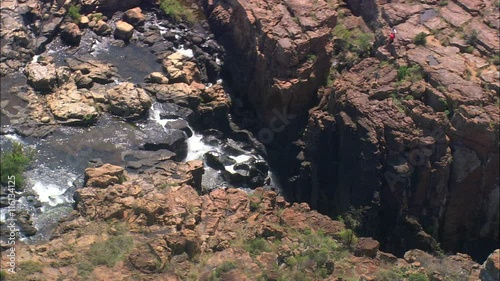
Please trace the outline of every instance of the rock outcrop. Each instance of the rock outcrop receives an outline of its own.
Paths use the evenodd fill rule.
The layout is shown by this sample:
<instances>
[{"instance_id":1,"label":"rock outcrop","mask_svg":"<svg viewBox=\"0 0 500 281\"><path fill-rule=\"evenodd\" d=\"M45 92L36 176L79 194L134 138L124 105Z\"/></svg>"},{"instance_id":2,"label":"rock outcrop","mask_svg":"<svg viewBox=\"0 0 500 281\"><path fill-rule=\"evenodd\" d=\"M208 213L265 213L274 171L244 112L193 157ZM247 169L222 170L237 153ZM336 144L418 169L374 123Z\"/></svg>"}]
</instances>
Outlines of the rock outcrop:
<instances>
[{"instance_id":1,"label":"rock outcrop","mask_svg":"<svg viewBox=\"0 0 500 281\"><path fill-rule=\"evenodd\" d=\"M382 280L383 276L412 276L431 275L439 280L450 278L464 278L476 281L481 267L464 254L439 259L421 251L409 251L402 260L378 250L378 242L367 238L361 239L357 246L358 257L350 252L344 224L311 210L307 204L290 204L274 192L258 188L251 194L234 188L214 190L206 194L200 194L203 165L201 161L191 161L184 163L165 160L141 174L127 174L121 167L108 164L86 170L86 185L75 193L77 212L59 224L53 239L44 244L16 244L21 278L31 279L40 277L55 279L84 277L93 280L123 280L127 275L142 279L175 280L210 280L214 278L256 280L262 277L276 279L298 280L302 278L317 280L344 278L363 278L367 280ZM2 251L2 265L10 260ZM30 264L34 270L21 271ZM303 270L304 266L315 270Z\"/></svg>"},{"instance_id":2,"label":"rock outcrop","mask_svg":"<svg viewBox=\"0 0 500 281\"><path fill-rule=\"evenodd\" d=\"M204 5L209 22L219 40L227 49L229 58L226 65L235 93L252 104L260 114L261 118L267 125L275 114L273 110L284 111L293 114L303 114L309 109L314 99L318 86L324 82L329 68L329 61L332 55L331 31L336 21L335 3L327 1L318 1L314 3L297 0L275 1L205 1Z\"/></svg>"},{"instance_id":3,"label":"rock outcrop","mask_svg":"<svg viewBox=\"0 0 500 281\"><path fill-rule=\"evenodd\" d=\"M353 10L353 13L374 20L369 25L379 24L396 27L398 40L392 46L385 43L386 31L376 30L376 41L373 47L376 58L359 58L349 70L335 76L331 88L320 92L320 103L312 109L302 142L297 143L297 167L289 174L297 176L290 183L297 200L307 200L314 207L331 214L347 211L350 205L369 206L365 223L374 223L365 230L382 241L382 249L401 254L412 247L432 251L438 239L446 250L465 251L480 259L498 247L498 214L494 209L498 204L498 171L499 166L498 137L499 110L495 82L481 78L483 71L499 72L494 61L486 59L495 51L494 46L484 42L497 39L490 27L475 30L474 37L461 45L452 43L458 40L457 26L464 28L475 28L473 16L452 3L438 12L431 10L429 5L413 5L405 3L390 3L379 7L381 15L372 10ZM350 32L356 32L348 25L356 17L350 16L339 23ZM416 35L421 32L426 33L426 43L414 44ZM395 237L405 237L403 244L390 237L391 228ZM478 50L468 54L465 49L474 47ZM342 45L335 45L337 52L343 53ZM378 235L373 232L377 224L380 231ZM350 3L354 9L360 3ZM303 192L304 184L310 192Z\"/></svg>"},{"instance_id":4,"label":"rock outcrop","mask_svg":"<svg viewBox=\"0 0 500 281\"><path fill-rule=\"evenodd\" d=\"M482 281L496 281L500 280L500 250L498 249L497 249L489 256L483 265L480 273L480 277Z\"/></svg>"}]
</instances>

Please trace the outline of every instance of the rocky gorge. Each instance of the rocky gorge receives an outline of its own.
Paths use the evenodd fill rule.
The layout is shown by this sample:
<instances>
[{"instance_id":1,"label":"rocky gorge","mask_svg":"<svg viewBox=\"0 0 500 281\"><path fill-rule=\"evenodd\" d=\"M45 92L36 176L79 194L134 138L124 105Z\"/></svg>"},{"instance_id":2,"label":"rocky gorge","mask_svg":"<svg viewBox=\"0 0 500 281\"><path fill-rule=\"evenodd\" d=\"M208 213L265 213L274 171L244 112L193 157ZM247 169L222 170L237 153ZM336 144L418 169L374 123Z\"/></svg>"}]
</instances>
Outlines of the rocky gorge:
<instances>
[{"instance_id":1,"label":"rocky gorge","mask_svg":"<svg viewBox=\"0 0 500 281\"><path fill-rule=\"evenodd\" d=\"M2 17L2 137L19 139L40 152L36 164L59 172L60 165L72 166L69 188L54 196L41 197L46 190L37 185L18 194L28 209L16 214L24 240L16 245L18 273L6 277L11 280L498 280L499 264L498 239L498 116L498 10L492 2L411 3L308 1L251 1L223 0L181 4L194 13L195 21L185 14L177 18L161 7L177 5L167 1L2 1ZM391 26L398 30L395 44L385 44ZM2 266L8 268L7 245L2 243ZM43 221L49 210L58 210L59 215ZM50 208L65 205L65 211ZM3 224L2 236L8 235Z\"/></svg>"}]
</instances>

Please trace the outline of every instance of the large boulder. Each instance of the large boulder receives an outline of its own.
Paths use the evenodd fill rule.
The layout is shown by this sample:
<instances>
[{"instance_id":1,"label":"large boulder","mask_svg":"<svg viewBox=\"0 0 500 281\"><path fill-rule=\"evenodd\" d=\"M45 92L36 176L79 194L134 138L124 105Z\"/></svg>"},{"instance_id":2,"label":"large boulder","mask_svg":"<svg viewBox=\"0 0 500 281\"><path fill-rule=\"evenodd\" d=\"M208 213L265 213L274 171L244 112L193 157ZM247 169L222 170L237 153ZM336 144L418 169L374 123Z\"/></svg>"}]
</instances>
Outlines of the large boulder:
<instances>
[{"instance_id":1,"label":"large boulder","mask_svg":"<svg viewBox=\"0 0 500 281\"><path fill-rule=\"evenodd\" d=\"M57 75L55 66L53 64L33 62L26 67L25 71L26 77L27 75L28 82L35 90L45 92L53 90L57 87Z\"/></svg>"},{"instance_id":2,"label":"large boulder","mask_svg":"<svg viewBox=\"0 0 500 281\"><path fill-rule=\"evenodd\" d=\"M128 23L134 26L137 26L143 24L145 20L145 17L140 7L136 7L126 11L123 16L123 20Z\"/></svg>"},{"instance_id":3,"label":"large boulder","mask_svg":"<svg viewBox=\"0 0 500 281\"><path fill-rule=\"evenodd\" d=\"M61 39L65 41L67 43L71 45L75 45L75 46L79 45L82 35L82 33L78 25L74 23L70 23L66 25L65 25L62 31L61 32Z\"/></svg>"},{"instance_id":4,"label":"large boulder","mask_svg":"<svg viewBox=\"0 0 500 281\"><path fill-rule=\"evenodd\" d=\"M126 22L121 20L117 22L116 21L116 26L114 34L114 36L116 39L120 39L125 41L129 41L133 35L134 27Z\"/></svg>"},{"instance_id":5,"label":"large boulder","mask_svg":"<svg viewBox=\"0 0 500 281\"><path fill-rule=\"evenodd\" d=\"M184 83L175 83L173 84L150 84L145 86L145 89L152 94L155 94L158 101L163 102L174 103L178 105L183 107L187 107L193 109L193 110L197 108L201 101L199 97L188 84Z\"/></svg>"},{"instance_id":6,"label":"large boulder","mask_svg":"<svg viewBox=\"0 0 500 281\"><path fill-rule=\"evenodd\" d=\"M106 188L111 185L117 183L122 183L125 179L124 168L119 166L109 164L105 164L95 168L87 168L85 171L84 185L89 187Z\"/></svg>"},{"instance_id":7,"label":"large boulder","mask_svg":"<svg viewBox=\"0 0 500 281\"><path fill-rule=\"evenodd\" d=\"M144 134L144 143L142 147L143 149L153 151L163 149L169 150L175 152L177 161L183 159L187 154L187 146L186 141L187 137L184 131L173 129L165 129L159 124L152 124L141 130Z\"/></svg>"},{"instance_id":8,"label":"large boulder","mask_svg":"<svg viewBox=\"0 0 500 281\"><path fill-rule=\"evenodd\" d=\"M116 115L121 116L127 118L135 118L139 117L145 113L151 106L151 99L147 93L142 89L135 86L134 84L126 82L118 85L110 89L106 93L106 98L109 104L109 108L110 112Z\"/></svg>"},{"instance_id":9,"label":"large boulder","mask_svg":"<svg viewBox=\"0 0 500 281\"><path fill-rule=\"evenodd\" d=\"M95 122L99 113L93 105L93 99L85 97L85 93L78 90L75 84L70 83L65 85L54 93L47 96L47 103L52 113L58 122L67 124L74 123L86 124Z\"/></svg>"}]
</instances>

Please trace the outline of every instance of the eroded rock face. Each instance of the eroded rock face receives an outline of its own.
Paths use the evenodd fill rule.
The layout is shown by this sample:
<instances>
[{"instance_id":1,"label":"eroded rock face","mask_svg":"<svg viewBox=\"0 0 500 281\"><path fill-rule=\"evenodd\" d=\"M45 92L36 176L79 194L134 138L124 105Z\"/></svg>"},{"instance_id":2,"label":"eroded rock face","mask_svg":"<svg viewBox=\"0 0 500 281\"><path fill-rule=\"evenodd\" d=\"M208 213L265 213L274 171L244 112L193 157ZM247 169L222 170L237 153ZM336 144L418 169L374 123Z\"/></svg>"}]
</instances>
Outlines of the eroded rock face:
<instances>
[{"instance_id":1,"label":"eroded rock face","mask_svg":"<svg viewBox=\"0 0 500 281\"><path fill-rule=\"evenodd\" d=\"M483 265L481 271L480 276L481 280L486 281L498 281L500 278L500 250L498 249L497 249L489 256Z\"/></svg>"},{"instance_id":2,"label":"eroded rock face","mask_svg":"<svg viewBox=\"0 0 500 281\"><path fill-rule=\"evenodd\" d=\"M435 2L429 1L425 4L361 1L346 1L351 11L343 10L348 16L340 22L347 30L354 31L352 24L361 20L358 16L362 17L375 34L374 57L357 59L352 67L336 69L343 73L332 77L332 86L319 91L319 104L310 111L307 128L303 137L282 154L291 154L290 161L296 163L282 173L289 174L290 194L300 201L305 200L325 213L335 214L348 209L349 205L368 206L367 222L386 230L378 236L369 226L365 230L381 240L382 249L401 255L407 250L416 247L431 252L439 240L446 250L465 251L480 260L498 246L498 213L492 210L498 206L498 173L499 164L498 141L498 121L500 117L497 102L497 84L489 77L493 72L498 76L498 68L493 61L487 60L495 51L493 42L499 38L492 25L483 27L475 17L489 18L491 13L498 17L498 12L488 3L451 3L440 9L433 9ZM388 46L386 41L390 27L396 27L396 44ZM427 34L427 43L422 45L414 44L414 38L421 32ZM394 237L404 237L406 245L387 245L395 241ZM390 229L394 230L393 237L384 240ZM342 45L335 43L336 52L342 52ZM346 58L339 56L333 61L340 63ZM397 216L395 210L408 210L403 214ZM403 74L404 68L411 69L411 73Z\"/></svg>"},{"instance_id":3,"label":"eroded rock face","mask_svg":"<svg viewBox=\"0 0 500 281\"><path fill-rule=\"evenodd\" d=\"M230 71L235 89L245 100L249 100L260 113L264 121L269 122L273 115L272 110L285 108L292 113L304 113L309 107L319 84L325 80L329 67L328 61L331 57L331 48L330 33L336 21L336 13L331 3L324 1L311 2L298 0L276 1L208 1L204 3L210 24L232 58L226 66Z\"/></svg>"},{"instance_id":4,"label":"eroded rock face","mask_svg":"<svg viewBox=\"0 0 500 281\"><path fill-rule=\"evenodd\" d=\"M138 87L131 83L126 82L110 89L106 93L106 99L109 104L109 108L110 112L116 115L121 116L127 118L136 118L144 114L151 106L151 99L147 93L142 89Z\"/></svg>"}]
</instances>

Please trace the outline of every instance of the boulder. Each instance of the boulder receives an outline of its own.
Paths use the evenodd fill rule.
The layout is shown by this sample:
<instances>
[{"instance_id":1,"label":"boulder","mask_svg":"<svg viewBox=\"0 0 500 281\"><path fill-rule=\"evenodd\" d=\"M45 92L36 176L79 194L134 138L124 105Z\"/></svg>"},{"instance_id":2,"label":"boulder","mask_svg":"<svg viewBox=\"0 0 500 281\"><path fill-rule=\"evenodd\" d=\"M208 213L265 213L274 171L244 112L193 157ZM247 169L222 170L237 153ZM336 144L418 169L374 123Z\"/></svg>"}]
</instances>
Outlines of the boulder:
<instances>
[{"instance_id":1,"label":"boulder","mask_svg":"<svg viewBox=\"0 0 500 281\"><path fill-rule=\"evenodd\" d=\"M216 151L209 151L204 154L203 157L204 160L207 165L208 166L216 170L226 171L225 170L225 166L230 166L235 164L236 162L235 160L231 158L224 154L220 153Z\"/></svg>"},{"instance_id":2,"label":"boulder","mask_svg":"<svg viewBox=\"0 0 500 281\"><path fill-rule=\"evenodd\" d=\"M164 84L168 84L169 82L168 78L160 72L154 72L150 74L145 78L145 82L149 83Z\"/></svg>"},{"instance_id":3,"label":"boulder","mask_svg":"<svg viewBox=\"0 0 500 281\"><path fill-rule=\"evenodd\" d=\"M171 129L180 130L186 133L186 134L188 138L192 136L193 134L192 130L189 127L189 125L187 121L185 120L179 119L177 120L169 121L165 126L166 129Z\"/></svg>"},{"instance_id":4,"label":"boulder","mask_svg":"<svg viewBox=\"0 0 500 281\"><path fill-rule=\"evenodd\" d=\"M195 122L196 120L196 116L192 109L180 106L174 103L158 103L157 106L156 110L159 110L159 114L161 119L176 119L180 118L186 120L190 123Z\"/></svg>"},{"instance_id":5,"label":"boulder","mask_svg":"<svg viewBox=\"0 0 500 281\"><path fill-rule=\"evenodd\" d=\"M187 154L186 134L182 130L170 129L165 130L160 124L153 124L142 129L142 131L144 134L144 144L140 147L143 149L153 151L163 149L170 150L176 154L176 159L180 160L184 158Z\"/></svg>"},{"instance_id":6,"label":"boulder","mask_svg":"<svg viewBox=\"0 0 500 281\"><path fill-rule=\"evenodd\" d=\"M52 113L58 122L68 124L86 124L95 122L99 114L95 107L93 105L93 100L86 97L84 93L78 90L75 84L70 83L65 85L54 93L47 96L47 103Z\"/></svg>"},{"instance_id":7,"label":"boulder","mask_svg":"<svg viewBox=\"0 0 500 281\"><path fill-rule=\"evenodd\" d=\"M371 238L359 238L355 251L355 255L360 256L366 256L372 258L376 258L377 254L380 244L379 242Z\"/></svg>"},{"instance_id":8,"label":"boulder","mask_svg":"<svg viewBox=\"0 0 500 281\"><path fill-rule=\"evenodd\" d=\"M194 82L191 86L192 88L198 86L197 88L200 94L199 95L202 101L202 102L198 108L198 111L200 116L201 126L204 128L214 128L222 130L227 130L229 127L227 116L228 116L231 103L229 97L222 86L218 84L206 89L202 85Z\"/></svg>"},{"instance_id":9,"label":"boulder","mask_svg":"<svg viewBox=\"0 0 500 281\"><path fill-rule=\"evenodd\" d=\"M109 105L109 111L114 114L120 116L127 118L136 118L141 116L146 113L151 106L151 99L147 93L143 89L136 87L134 84L127 82L118 85L110 89L106 93L106 98Z\"/></svg>"},{"instance_id":10,"label":"boulder","mask_svg":"<svg viewBox=\"0 0 500 281\"><path fill-rule=\"evenodd\" d=\"M191 109L196 109L200 103L200 99L189 85L184 83L175 83L173 84L154 84L146 85L145 89L152 94L156 95L158 101L163 102L174 103L182 107L187 107Z\"/></svg>"},{"instance_id":11,"label":"boulder","mask_svg":"<svg viewBox=\"0 0 500 281\"><path fill-rule=\"evenodd\" d=\"M116 39L120 39L125 41L129 41L133 35L134 27L126 22L121 20L117 22L116 21L116 26L114 34L114 36Z\"/></svg>"},{"instance_id":12,"label":"boulder","mask_svg":"<svg viewBox=\"0 0 500 281\"><path fill-rule=\"evenodd\" d=\"M90 21L89 26L91 26L93 31L98 35L103 36L107 36L111 34L112 30L111 26L109 24L102 20L98 20L97 22L91 22Z\"/></svg>"},{"instance_id":13,"label":"boulder","mask_svg":"<svg viewBox=\"0 0 500 281\"><path fill-rule=\"evenodd\" d=\"M102 188L106 188L111 185L125 181L124 168L122 167L109 164L105 164L95 168L87 168L85 171L84 186L91 187Z\"/></svg>"},{"instance_id":14,"label":"boulder","mask_svg":"<svg viewBox=\"0 0 500 281\"><path fill-rule=\"evenodd\" d=\"M28 82L34 89L38 91L45 92L53 90L57 87L57 75L55 66L52 64L48 64L35 62L31 62L33 63L28 64L25 70L25 75L27 76Z\"/></svg>"},{"instance_id":15,"label":"boulder","mask_svg":"<svg viewBox=\"0 0 500 281\"><path fill-rule=\"evenodd\" d=\"M67 43L75 46L79 45L82 35L82 31L81 33L80 29L77 24L73 23L68 23L63 29L61 32L61 39Z\"/></svg>"},{"instance_id":16,"label":"boulder","mask_svg":"<svg viewBox=\"0 0 500 281\"><path fill-rule=\"evenodd\" d=\"M82 15L79 20L79 24L84 27L85 27L89 24L90 20L88 16L86 16Z\"/></svg>"},{"instance_id":17,"label":"boulder","mask_svg":"<svg viewBox=\"0 0 500 281\"><path fill-rule=\"evenodd\" d=\"M144 23L145 19L144 15L140 7L136 7L128 10L124 13L123 18L124 21L134 26L142 25Z\"/></svg>"}]
</instances>

